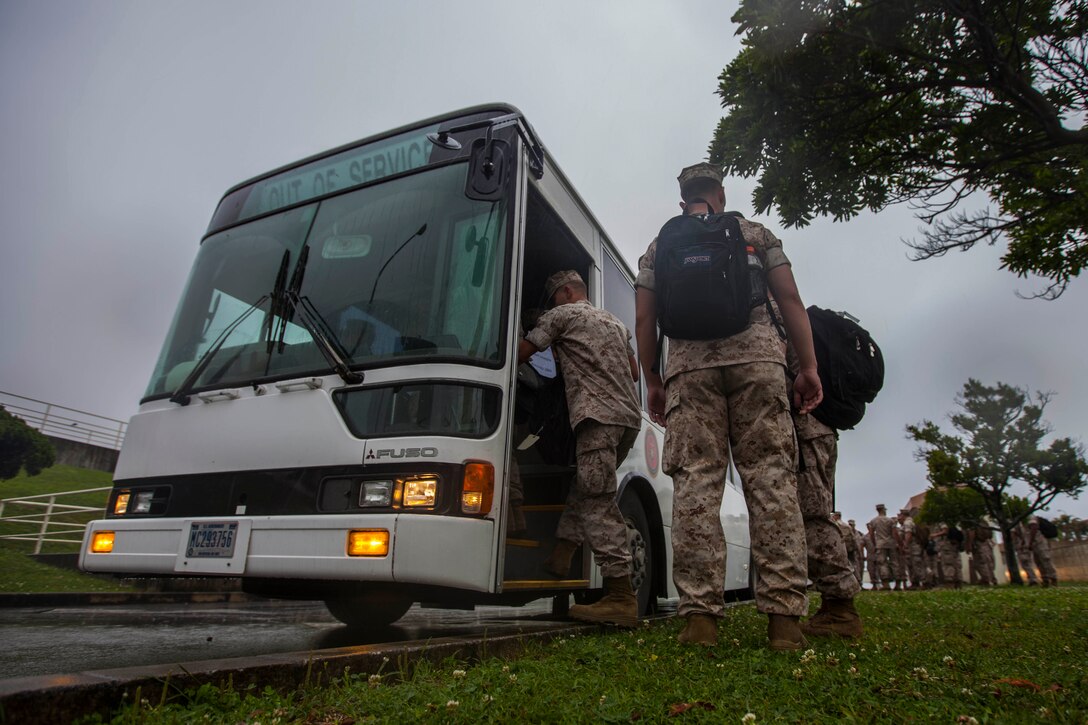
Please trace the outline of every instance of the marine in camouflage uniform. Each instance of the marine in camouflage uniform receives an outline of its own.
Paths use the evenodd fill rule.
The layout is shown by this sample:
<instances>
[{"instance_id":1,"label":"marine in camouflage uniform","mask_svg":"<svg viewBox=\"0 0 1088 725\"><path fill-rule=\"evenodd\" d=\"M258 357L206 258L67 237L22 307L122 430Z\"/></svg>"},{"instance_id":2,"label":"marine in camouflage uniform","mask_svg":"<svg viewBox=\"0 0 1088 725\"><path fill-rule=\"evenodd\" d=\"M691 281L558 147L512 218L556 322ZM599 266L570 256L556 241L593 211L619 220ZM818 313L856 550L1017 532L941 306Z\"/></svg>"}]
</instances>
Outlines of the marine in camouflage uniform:
<instances>
[{"instance_id":1,"label":"marine in camouflage uniform","mask_svg":"<svg viewBox=\"0 0 1088 725\"><path fill-rule=\"evenodd\" d=\"M1039 529L1038 518L1034 516L1030 516L1027 521L1028 525L1028 537L1027 548L1032 552L1034 560L1039 569L1043 586L1058 585L1057 574L1050 555L1049 542Z\"/></svg>"},{"instance_id":2,"label":"marine in camouflage uniform","mask_svg":"<svg viewBox=\"0 0 1088 725\"><path fill-rule=\"evenodd\" d=\"M1038 579L1034 564L1034 556L1029 541L1030 530L1026 522L1022 522L1012 529L1014 546L1019 564L1026 575L1028 586L1038 586Z\"/></svg>"},{"instance_id":3,"label":"marine in camouflage uniform","mask_svg":"<svg viewBox=\"0 0 1088 725\"><path fill-rule=\"evenodd\" d=\"M981 523L967 531L966 547L978 577L978 584L982 586L996 586L995 564L993 550L993 531L986 523Z\"/></svg>"},{"instance_id":4,"label":"marine in camouflage uniform","mask_svg":"<svg viewBox=\"0 0 1088 725\"><path fill-rule=\"evenodd\" d=\"M595 605L572 607L570 613L573 618L632 626L637 622L637 607L632 617L628 610L634 596L630 586L631 557L626 526L616 500L616 467L627 455L642 425L641 411L632 380L638 376L629 330L614 315L589 303L585 296L585 285L578 273L569 269L551 276L546 284L546 297L555 300L556 307L543 314L519 346L519 362L524 362L534 353L552 346L562 370L571 425L576 437L577 474L556 530L557 547L549 561L557 572L569 570L571 554L583 538L587 541L600 568L608 595ZM612 617L614 609L622 614Z\"/></svg>"},{"instance_id":5,"label":"marine in camouflage uniform","mask_svg":"<svg viewBox=\"0 0 1088 725\"><path fill-rule=\"evenodd\" d=\"M900 549L910 581L911 588L917 589L925 587L925 567L923 543L918 535L917 526L913 519L911 510L904 509L899 512L900 530Z\"/></svg>"},{"instance_id":6,"label":"marine in camouflage uniform","mask_svg":"<svg viewBox=\"0 0 1088 725\"><path fill-rule=\"evenodd\" d=\"M848 523L854 542L855 559L853 563L855 567L855 574L860 586L863 582L865 566L865 537L856 527L856 523L854 519L850 519Z\"/></svg>"},{"instance_id":7,"label":"marine in camouflage uniform","mask_svg":"<svg viewBox=\"0 0 1088 725\"><path fill-rule=\"evenodd\" d=\"M943 587L962 588L962 563L960 547L960 542L953 539L950 535L950 526L945 523L940 523L934 528L937 545L937 553L942 571Z\"/></svg>"},{"instance_id":8,"label":"marine in camouflage uniform","mask_svg":"<svg viewBox=\"0 0 1088 725\"><path fill-rule=\"evenodd\" d=\"M897 581L899 565L898 550L898 533L895 519L886 516L886 506L879 503L876 507L878 515L870 521L873 544L877 554L882 589L890 589Z\"/></svg>"},{"instance_id":9,"label":"marine in camouflage uniform","mask_svg":"<svg viewBox=\"0 0 1088 725\"><path fill-rule=\"evenodd\" d=\"M867 525L867 532L864 536L864 545L867 571L869 576L872 589L881 589L883 582L881 575L881 569L879 551L876 546L873 525L871 521Z\"/></svg>"},{"instance_id":10,"label":"marine in camouflage uniform","mask_svg":"<svg viewBox=\"0 0 1088 725\"><path fill-rule=\"evenodd\" d=\"M758 610L768 615L768 636L771 649L799 649L804 643L798 619L807 610L805 532L797 495L796 463L797 453L786 386L785 358L782 342L763 304L752 309L748 328L730 337L706 340L670 339L664 380L656 370L656 354L655 239L640 259L636 290L638 348L648 389L649 411L655 421L667 424L662 469L674 479L672 528L673 578L680 595L678 614L686 620L680 642L710 645L717 641L716 620L725 615L723 598L726 548L719 514L730 454L741 477L749 515L751 551L756 566L755 595ZM762 263L771 292L780 307L787 331L803 365L794 386L803 413L813 409L822 399L808 320L780 241L762 225L740 219L742 237ZM720 170L707 163L683 169L678 179L686 213L718 213L725 207Z\"/></svg>"}]
</instances>

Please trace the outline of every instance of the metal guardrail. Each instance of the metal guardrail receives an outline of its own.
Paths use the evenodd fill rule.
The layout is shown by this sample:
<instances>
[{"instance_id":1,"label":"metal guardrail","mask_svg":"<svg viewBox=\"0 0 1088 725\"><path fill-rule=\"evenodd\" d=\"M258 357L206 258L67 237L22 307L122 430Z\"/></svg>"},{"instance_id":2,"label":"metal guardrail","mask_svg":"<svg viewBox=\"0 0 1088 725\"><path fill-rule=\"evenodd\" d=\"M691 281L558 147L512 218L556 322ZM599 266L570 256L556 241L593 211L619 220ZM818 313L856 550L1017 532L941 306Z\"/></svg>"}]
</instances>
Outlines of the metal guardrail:
<instances>
[{"instance_id":1,"label":"metal guardrail","mask_svg":"<svg viewBox=\"0 0 1088 725\"><path fill-rule=\"evenodd\" d=\"M27 424L45 435L76 441L114 450L119 450L124 439L128 422L1 391L0 392L0 405L10 413L23 419Z\"/></svg>"},{"instance_id":2,"label":"metal guardrail","mask_svg":"<svg viewBox=\"0 0 1088 725\"><path fill-rule=\"evenodd\" d=\"M26 532L0 535L1 540L26 541L34 542L34 554L41 553L42 545L47 542L80 545L87 522L72 521L71 517L78 515L88 518L101 518L105 511L103 506L93 506L59 503L58 498L108 491L112 488L107 486L82 490L0 499L0 525L6 529L13 527L28 527ZM11 515L13 509L18 513Z\"/></svg>"}]
</instances>

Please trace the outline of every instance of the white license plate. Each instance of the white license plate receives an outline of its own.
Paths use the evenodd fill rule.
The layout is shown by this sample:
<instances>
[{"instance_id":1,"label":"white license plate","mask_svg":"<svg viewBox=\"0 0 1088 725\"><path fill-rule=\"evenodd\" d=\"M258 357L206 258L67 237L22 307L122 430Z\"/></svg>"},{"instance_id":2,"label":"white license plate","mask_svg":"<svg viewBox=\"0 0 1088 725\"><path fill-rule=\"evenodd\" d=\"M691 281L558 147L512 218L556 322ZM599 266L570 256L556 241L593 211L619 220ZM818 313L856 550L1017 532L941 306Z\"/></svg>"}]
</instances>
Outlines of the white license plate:
<instances>
[{"instance_id":1,"label":"white license plate","mask_svg":"<svg viewBox=\"0 0 1088 725\"><path fill-rule=\"evenodd\" d=\"M233 558L238 532L238 522L194 522L191 523L185 556L189 558Z\"/></svg>"}]
</instances>

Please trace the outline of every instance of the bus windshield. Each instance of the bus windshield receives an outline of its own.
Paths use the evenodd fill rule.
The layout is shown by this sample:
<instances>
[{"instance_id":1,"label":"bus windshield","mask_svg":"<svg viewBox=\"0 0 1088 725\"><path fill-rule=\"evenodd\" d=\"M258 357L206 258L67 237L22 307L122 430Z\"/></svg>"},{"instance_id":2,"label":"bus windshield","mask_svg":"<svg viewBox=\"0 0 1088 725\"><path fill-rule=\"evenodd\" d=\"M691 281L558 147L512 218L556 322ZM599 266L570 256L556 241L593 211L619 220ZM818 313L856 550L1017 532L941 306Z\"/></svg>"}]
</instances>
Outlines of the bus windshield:
<instances>
[{"instance_id":1,"label":"bus windshield","mask_svg":"<svg viewBox=\"0 0 1088 725\"><path fill-rule=\"evenodd\" d=\"M505 201L473 201L464 195L466 164L456 163L374 185L266 217L214 234L203 242L144 399L171 395L208 353L204 368L190 386L193 390L247 385L260 380L330 372L331 368L310 333L288 306L275 305L277 280L297 283L297 294L315 311L351 367L374 367L437 357L479 365L499 365L502 361L502 303L508 242ZM238 322L264 296L271 297ZM207 353L225 333L219 350Z\"/></svg>"}]
</instances>

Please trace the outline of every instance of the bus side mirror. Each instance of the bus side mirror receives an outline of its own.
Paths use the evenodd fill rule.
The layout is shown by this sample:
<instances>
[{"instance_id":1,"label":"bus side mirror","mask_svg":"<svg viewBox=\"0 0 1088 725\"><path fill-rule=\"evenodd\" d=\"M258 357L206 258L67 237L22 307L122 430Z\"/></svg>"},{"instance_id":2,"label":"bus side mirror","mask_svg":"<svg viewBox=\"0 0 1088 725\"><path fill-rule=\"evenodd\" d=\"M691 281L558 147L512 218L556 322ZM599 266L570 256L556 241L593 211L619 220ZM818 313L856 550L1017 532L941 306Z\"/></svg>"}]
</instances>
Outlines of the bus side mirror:
<instances>
[{"instance_id":1,"label":"bus side mirror","mask_svg":"<svg viewBox=\"0 0 1088 725\"><path fill-rule=\"evenodd\" d=\"M494 138L477 138L471 145L469 167L465 188L465 195L471 199L483 201L498 201L502 196L509 171L510 146L506 141Z\"/></svg>"}]
</instances>

